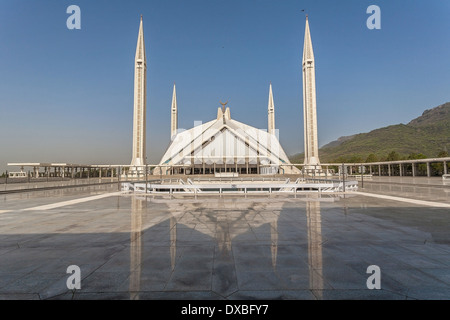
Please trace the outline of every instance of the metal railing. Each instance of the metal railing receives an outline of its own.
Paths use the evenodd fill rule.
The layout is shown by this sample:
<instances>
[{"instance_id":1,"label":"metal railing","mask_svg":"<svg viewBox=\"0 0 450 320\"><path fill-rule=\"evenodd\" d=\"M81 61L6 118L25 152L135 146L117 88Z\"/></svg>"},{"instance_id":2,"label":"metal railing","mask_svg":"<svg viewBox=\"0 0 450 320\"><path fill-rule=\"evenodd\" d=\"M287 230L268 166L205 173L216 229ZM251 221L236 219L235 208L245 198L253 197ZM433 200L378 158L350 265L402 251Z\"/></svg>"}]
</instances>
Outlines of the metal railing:
<instances>
[{"instance_id":1,"label":"metal railing","mask_svg":"<svg viewBox=\"0 0 450 320\"><path fill-rule=\"evenodd\" d=\"M335 192L356 191L358 188L358 182L353 180L343 182L337 180L333 181L308 183L301 181L294 183L253 183L253 184L242 182L227 183L207 184L187 184L183 182L179 184L166 184L160 183L156 184L137 182L125 182L121 184L122 186L121 190L125 191L154 194L207 194L220 194L229 193L238 194L261 193L279 193L318 192Z\"/></svg>"}]
</instances>

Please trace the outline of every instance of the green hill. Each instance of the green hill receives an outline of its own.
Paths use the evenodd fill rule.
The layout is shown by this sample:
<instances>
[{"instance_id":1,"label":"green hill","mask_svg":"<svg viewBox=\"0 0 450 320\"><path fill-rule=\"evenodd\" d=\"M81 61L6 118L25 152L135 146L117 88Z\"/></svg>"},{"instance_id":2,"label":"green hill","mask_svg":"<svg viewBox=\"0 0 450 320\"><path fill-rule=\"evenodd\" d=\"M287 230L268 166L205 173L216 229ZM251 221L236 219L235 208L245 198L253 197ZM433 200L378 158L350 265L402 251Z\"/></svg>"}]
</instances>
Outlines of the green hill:
<instances>
[{"instance_id":1,"label":"green hill","mask_svg":"<svg viewBox=\"0 0 450 320\"><path fill-rule=\"evenodd\" d=\"M413 120L406 125L402 124L394 125L374 130L367 133L362 133L347 137L342 137L322 147L319 152L321 162L353 162L366 161L369 156L372 161L392 160L392 157L406 158L412 154L416 155L420 154L430 157L436 157L450 150L450 102L426 111L419 117ZM289 158L294 163L303 163L303 154L298 154Z\"/></svg>"}]
</instances>

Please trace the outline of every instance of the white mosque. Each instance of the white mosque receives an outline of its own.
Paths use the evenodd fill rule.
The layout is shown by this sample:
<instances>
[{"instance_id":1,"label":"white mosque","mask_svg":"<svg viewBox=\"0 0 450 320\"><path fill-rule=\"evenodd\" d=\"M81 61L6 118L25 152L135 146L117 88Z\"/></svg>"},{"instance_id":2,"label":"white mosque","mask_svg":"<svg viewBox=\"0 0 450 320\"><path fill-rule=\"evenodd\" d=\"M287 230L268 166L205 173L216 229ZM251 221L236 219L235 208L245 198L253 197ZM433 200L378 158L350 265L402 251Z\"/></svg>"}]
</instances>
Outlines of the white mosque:
<instances>
[{"instance_id":1,"label":"white mosque","mask_svg":"<svg viewBox=\"0 0 450 320\"><path fill-rule=\"evenodd\" d=\"M205 123L196 123L192 129L183 131L178 129L176 89L174 84L171 111L171 142L160 162L153 170L154 175L231 174L239 175L252 174L264 175L269 174L301 174L300 170L291 164L286 154L280 144L275 126L275 108L272 90L272 83L269 87L268 116L268 130L262 130L232 119L230 109L225 101L218 109L216 118ZM305 142L305 156L304 169L309 170L321 170L318 153L315 76L315 68L314 57L308 21L306 17L306 25L303 58L303 99ZM131 173L141 174L146 163L146 76L147 70L142 15L141 18L135 60L133 136L133 146L131 168Z\"/></svg>"}]
</instances>

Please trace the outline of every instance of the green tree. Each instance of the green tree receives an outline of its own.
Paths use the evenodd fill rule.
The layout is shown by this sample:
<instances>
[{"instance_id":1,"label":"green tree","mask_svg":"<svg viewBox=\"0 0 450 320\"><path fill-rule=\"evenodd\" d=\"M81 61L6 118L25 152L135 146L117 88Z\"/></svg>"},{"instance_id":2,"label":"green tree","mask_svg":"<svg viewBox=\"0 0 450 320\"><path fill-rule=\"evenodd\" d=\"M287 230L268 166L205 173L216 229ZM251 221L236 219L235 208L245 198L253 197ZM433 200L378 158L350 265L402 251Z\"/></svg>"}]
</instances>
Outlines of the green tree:
<instances>
[{"instance_id":1,"label":"green tree","mask_svg":"<svg viewBox=\"0 0 450 320\"><path fill-rule=\"evenodd\" d=\"M335 159L336 160L332 162L339 163L344 163L348 162L346 158L343 156L339 156L339 157Z\"/></svg>"},{"instance_id":2,"label":"green tree","mask_svg":"<svg viewBox=\"0 0 450 320\"><path fill-rule=\"evenodd\" d=\"M409 160L426 159L427 157L427 156L421 153L412 153L406 158ZM422 163L417 165L417 169L419 174L425 174L426 170L426 164Z\"/></svg>"},{"instance_id":3,"label":"green tree","mask_svg":"<svg viewBox=\"0 0 450 320\"><path fill-rule=\"evenodd\" d=\"M366 161L366 163L377 162L378 160L377 156L375 154L371 153L366 159L365 163Z\"/></svg>"},{"instance_id":4,"label":"green tree","mask_svg":"<svg viewBox=\"0 0 450 320\"><path fill-rule=\"evenodd\" d=\"M350 163L359 163L363 162L363 160L361 156L359 155L352 155L349 160Z\"/></svg>"},{"instance_id":5,"label":"green tree","mask_svg":"<svg viewBox=\"0 0 450 320\"><path fill-rule=\"evenodd\" d=\"M444 174L444 164L442 163L432 163L431 166L436 174L440 175ZM437 157L440 158L444 158L449 156L448 152L444 150L442 150L438 153Z\"/></svg>"},{"instance_id":6,"label":"green tree","mask_svg":"<svg viewBox=\"0 0 450 320\"><path fill-rule=\"evenodd\" d=\"M447 151L443 150L442 150L438 153L437 157L441 158L448 157L449 157L449 153Z\"/></svg>"},{"instance_id":7,"label":"green tree","mask_svg":"<svg viewBox=\"0 0 450 320\"><path fill-rule=\"evenodd\" d=\"M412 153L408 156L408 160L424 159L428 158L427 157L427 156L421 153L415 154L417 153Z\"/></svg>"},{"instance_id":8,"label":"green tree","mask_svg":"<svg viewBox=\"0 0 450 320\"><path fill-rule=\"evenodd\" d=\"M400 155L395 151L393 151L389 153L386 160L389 161L396 161L400 160Z\"/></svg>"}]
</instances>

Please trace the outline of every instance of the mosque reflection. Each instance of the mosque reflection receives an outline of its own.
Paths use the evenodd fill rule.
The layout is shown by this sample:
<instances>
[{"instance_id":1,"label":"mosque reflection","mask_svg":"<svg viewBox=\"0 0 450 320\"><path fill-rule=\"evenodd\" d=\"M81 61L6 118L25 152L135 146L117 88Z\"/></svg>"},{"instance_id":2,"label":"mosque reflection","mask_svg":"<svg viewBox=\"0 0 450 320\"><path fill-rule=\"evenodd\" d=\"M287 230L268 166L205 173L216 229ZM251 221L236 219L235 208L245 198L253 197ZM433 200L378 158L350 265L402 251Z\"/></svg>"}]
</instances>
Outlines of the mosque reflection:
<instances>
[{"instance_id":1,"label":"mosque reflection","mask_svg":"<svg viewBox=\"0 0 450 320\"><path fill-rule=\"evenodd\" d=\"M177 230L187 227L202 234L203 239L208 239L216 248L216 255L226 259L233 257L232 246L243 243L248 246L263 243L270 247L270 251L272 272L277 273L277 261L279 246L288 244L294 246L298 244L285 241L279 222L283 215L286 208L286 203L290 203L289 209L299 215L299 219L307 230L299 228L298 232L306 237L307 251L303 245L302 255L307 256L309 273L304 271L301 277L309 277L309 289L313 291L318 299L322 298L320 289L324 289L322 273L323 268L322 251L322 235L321 202L331 200L318 197L299 199L291 199L287 202L282 200L272 201L266 198L226 198L201 200L183 199L160 199L131 196L130 272L129 285L130 299L139 299L139 293L143 290L140 283L142 269L147 267L143 264L143 246L152 244L144 240L143 232L152 232L152 227L163 221L168 227L168 253L170 257L170 265L166 265L172 272L176 267L177 261L177 246L183 245L183 240L179 238L177 244ZM258 234L258 241L244 241L242 237L262 228L271 232ZM158 207L165 207L164 212L165 216L160 219L155 219L152 209ZM247 270L251 271L253 266L249 265ZM286 228L286 220L282 226ZM297 232L295 228L289 231Z\"/></svg>"}]
</instances>

